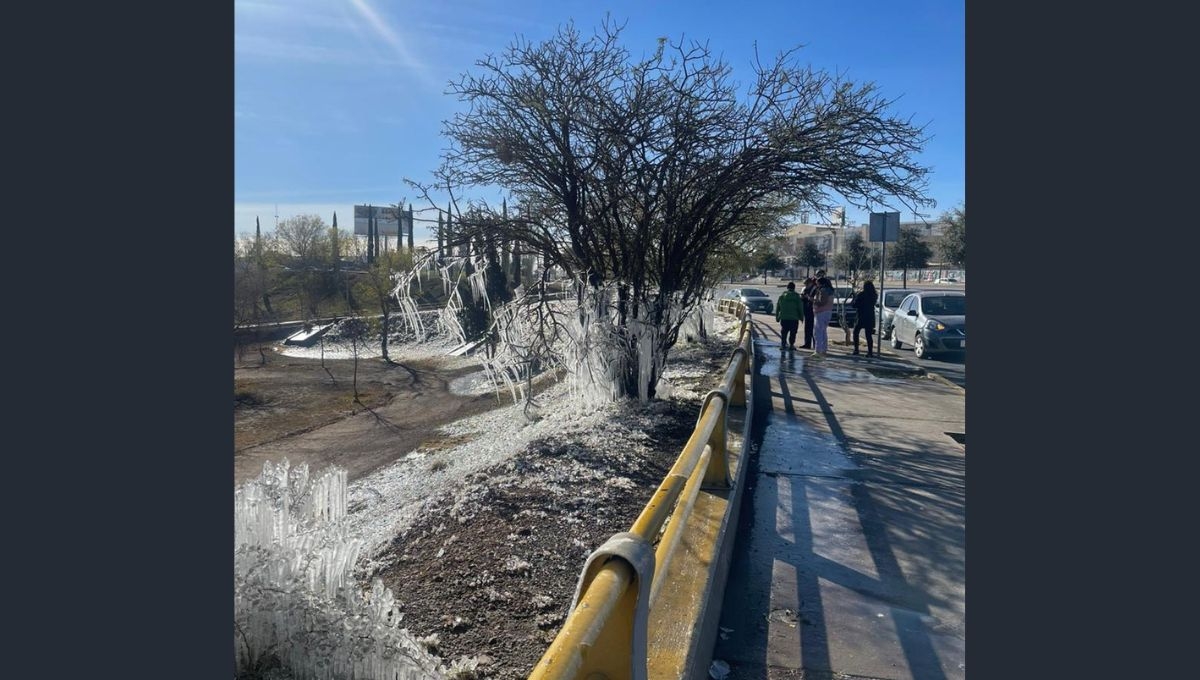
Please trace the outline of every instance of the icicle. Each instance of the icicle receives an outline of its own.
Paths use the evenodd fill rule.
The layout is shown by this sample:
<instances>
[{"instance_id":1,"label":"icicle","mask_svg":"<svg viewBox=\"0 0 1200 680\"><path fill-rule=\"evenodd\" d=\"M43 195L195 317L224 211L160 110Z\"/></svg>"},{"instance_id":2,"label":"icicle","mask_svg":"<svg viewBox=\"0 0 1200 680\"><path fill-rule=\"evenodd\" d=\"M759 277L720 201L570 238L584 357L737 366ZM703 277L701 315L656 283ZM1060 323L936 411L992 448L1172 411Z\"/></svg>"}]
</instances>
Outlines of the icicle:
<instances>
[{"instance_id":1,"label":"icicle","mask_svg":"<svg viewBox=\"0 0 1200 680\"><path fill-rule=\"evenodd\" d=\"M261 476L235 491L235 620L240 628L235 640L239 670L255 660L248 656L274 648L296 678L340 677L381 678L408 677L427 679L438 677L436 659L425 652L405 630L396 628L400 618L393 594L376 579L366 596L352 577L364 542L348 535L346 527L347 471L330 467L314 479L305 464L290 468L286 460L277 465L267 463ZM366 647L354 644L354 640L371 640Z\"/></svg>"}]
</instances>

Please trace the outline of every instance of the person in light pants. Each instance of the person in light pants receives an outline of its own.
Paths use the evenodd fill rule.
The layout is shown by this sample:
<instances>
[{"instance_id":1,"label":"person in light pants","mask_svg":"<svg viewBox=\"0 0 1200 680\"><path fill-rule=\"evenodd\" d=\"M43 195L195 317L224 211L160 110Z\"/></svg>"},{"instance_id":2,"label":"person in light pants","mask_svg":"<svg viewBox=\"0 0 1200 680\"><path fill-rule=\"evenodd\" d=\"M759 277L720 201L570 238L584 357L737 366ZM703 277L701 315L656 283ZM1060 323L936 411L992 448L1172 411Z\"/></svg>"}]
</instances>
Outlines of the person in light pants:
<instances>
[{"instance_id":1,"label":"person in light pants","mask_svg":"<svg viewBox=\"0 0 1200 680\"><path fill-rule=\"evenodd\" d=\"M831 282L827 277L822 276L817 279L817 291L813 294L814 328L814 338L815 350L811 356L823 358L828 354L828 327L834 305L834 292Z\"/></svg>"}]
</instances>

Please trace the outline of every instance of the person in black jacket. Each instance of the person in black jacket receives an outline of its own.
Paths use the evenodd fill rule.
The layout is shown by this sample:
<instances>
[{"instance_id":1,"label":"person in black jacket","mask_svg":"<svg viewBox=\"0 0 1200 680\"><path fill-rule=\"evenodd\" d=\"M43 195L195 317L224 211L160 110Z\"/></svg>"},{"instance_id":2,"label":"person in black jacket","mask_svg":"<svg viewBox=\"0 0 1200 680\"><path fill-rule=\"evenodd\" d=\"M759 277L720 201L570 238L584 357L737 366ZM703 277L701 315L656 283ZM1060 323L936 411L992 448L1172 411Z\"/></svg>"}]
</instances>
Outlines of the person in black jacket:
<instances>
[{"instance_id":1,"label":"person in black jacket","mask_svg":"<svg viewBox=\"0 0 1200 680\"><path fill-rule=\"evenodd\" d=\"M816 282L815 278L810 277L805 279L803 288L800 295L802 302L802 313L804 325L802 349L811 349L813 342L813 331L814 315L811 296L814 291L816 286Z\"/></svg>"},{"instance_id":2,"label":"person in black jacket","mask_svg":"<svg viewBox=\"0 0 1200 680\"><path fill-rule=\"evenodd\" d=\"M858 356L860 331L865 331L867 349L866 358L874 357L872 337L875 326L875 306L878 296L872 281L865 281L861 291L855 295L852 304L856 311L856 321L853 331L853 354Z\"/></svg>"}]
</instances>

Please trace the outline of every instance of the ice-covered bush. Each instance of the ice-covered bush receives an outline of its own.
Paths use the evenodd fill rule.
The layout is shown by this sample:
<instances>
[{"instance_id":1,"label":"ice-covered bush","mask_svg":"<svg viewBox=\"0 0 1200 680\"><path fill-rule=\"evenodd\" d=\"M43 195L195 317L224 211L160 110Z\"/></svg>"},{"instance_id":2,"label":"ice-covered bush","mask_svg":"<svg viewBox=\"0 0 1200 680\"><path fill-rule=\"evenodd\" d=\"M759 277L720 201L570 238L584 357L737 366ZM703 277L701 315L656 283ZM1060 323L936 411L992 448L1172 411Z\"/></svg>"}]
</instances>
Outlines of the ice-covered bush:
<instances>
[{"instance_id":1,"label":"ice-covered bush","mask_svg":"<svg viewBox=\"0 0 1200 680\"><path fill-rule=\"evenodd\" d=\"M235 493L235 651L238 677L252 677L266 668L281 667L297 680L371 679L412 680L441 677L438 661L398 625L402 616L389 589L378 578L366 589L355 581L355 566L363 543L348 534L346 522L347 472L331 467L314 479L305 463L291 468L286 460L279 464L266 463L260 477L243 485Z\"/></svg>"}]
</instances>

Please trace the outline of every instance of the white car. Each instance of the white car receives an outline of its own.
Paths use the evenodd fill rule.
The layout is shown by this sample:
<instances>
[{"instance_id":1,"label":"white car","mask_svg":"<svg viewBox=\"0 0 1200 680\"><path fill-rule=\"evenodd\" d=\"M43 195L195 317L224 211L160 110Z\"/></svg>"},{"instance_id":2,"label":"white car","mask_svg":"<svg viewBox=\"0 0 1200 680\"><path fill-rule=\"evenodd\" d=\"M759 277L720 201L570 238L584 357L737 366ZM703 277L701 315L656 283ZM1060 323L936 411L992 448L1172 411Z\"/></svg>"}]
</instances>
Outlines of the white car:
<instances>
[{"instance_id":1,"label":"white car","mask_svg":"<svg viewBox=\"0 0 1200 680\"><path fill-rule=\"evenodd\" d=\"M910 289L906 288L892 289L885 288L880 300L875 305L877 315L882 304L882 317L878 335L882 339L890 339L893 328L895 311L908 295L915 292L919 292L919 289Z\"/></svg>"},{"instance_id":2,"label":"white car","mask_svg":"<svg viewBox=\"0 0 1200 680\"><path fill-rule=\"evenodd\" d=\"M965 313L966 293L959 291L921 291L909 294L896 310L891 341L892 348L899 349L905 344L912 345L916 358L928 358L933 354L948 353L966 353Z\"/></svg>"}]
</instances>

